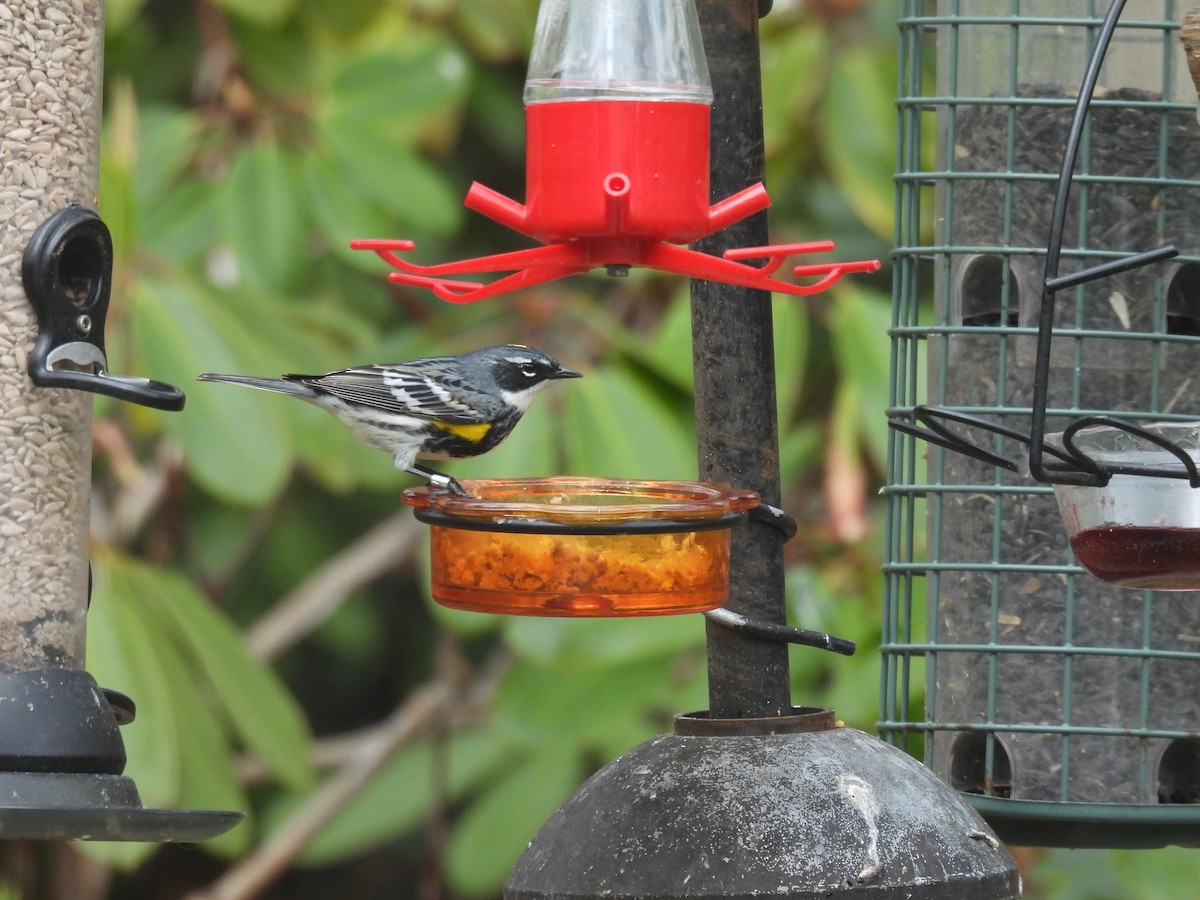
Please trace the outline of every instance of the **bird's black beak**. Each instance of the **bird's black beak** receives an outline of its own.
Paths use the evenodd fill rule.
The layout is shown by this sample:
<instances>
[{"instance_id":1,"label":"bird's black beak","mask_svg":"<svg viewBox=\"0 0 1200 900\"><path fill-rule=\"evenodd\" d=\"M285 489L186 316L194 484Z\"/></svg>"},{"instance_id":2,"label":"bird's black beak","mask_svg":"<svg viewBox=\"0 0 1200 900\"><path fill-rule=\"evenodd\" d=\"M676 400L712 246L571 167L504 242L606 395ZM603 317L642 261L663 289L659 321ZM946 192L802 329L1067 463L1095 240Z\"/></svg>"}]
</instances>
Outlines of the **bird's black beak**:
<instances>
[{"instance_id":1,"label":"bird's black beak","mask_svg":"<svg viewBox=\"0 0 1200 900\"><path fill-rule=\"evenodd\" d=\"M566 367L560 366L556 372L549 377L552 379L565 379L582 377L582 373Z\"/></svg>"}]
</instances>

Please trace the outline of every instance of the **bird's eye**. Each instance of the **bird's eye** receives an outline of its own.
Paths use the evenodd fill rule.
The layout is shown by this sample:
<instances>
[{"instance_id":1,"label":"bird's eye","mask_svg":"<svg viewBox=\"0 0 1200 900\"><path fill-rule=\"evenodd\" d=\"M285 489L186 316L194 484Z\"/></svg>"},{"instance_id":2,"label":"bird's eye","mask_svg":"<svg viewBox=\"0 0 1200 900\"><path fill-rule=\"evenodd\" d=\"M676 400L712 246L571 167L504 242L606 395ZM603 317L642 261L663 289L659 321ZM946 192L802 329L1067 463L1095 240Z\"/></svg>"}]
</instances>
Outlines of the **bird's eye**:
<instances>
[{"instance_id":1,"label":"bird's eye","mask_svg":"<svg viewBox=\"0 0 1200 900\"><path fill-rule=\"evenodd\" d=\"M538 376L538 368L534 363L531 362L525 363L520 366L520 370L523 375L528 378L532 378Z\"/></svg>"}]
</instances>

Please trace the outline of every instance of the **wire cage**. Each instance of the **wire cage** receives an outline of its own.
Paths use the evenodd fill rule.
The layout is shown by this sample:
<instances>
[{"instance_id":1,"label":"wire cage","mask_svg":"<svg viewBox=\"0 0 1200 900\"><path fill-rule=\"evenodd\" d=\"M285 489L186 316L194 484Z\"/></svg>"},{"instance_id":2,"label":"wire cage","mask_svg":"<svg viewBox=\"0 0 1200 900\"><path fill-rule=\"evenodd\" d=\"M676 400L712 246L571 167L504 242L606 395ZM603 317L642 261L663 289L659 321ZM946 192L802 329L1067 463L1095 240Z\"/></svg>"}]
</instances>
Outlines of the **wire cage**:
<instances>
[{"instance_id":1,"label":"wire cage","mask_svg":"<svg viewBox=\"0 0 1200 900\"><path fill-rule=\"evenodd\" d=\"M1178 35L1183 9L1171 0L1133 0L1112 6L1092 0L904 0L901 13L897 228L892 339L891 434L880 733L899 745L922 737L925 763L969 799L1004 839L1017 844L1127 848L1200 842L1200 591L1136 591L1101 582L1076 564L1050 484L1030 450L1030 435L1058 431L1085 417L1107 416L1129 424L1200 419L1200 139L1195 93ZM1145 251L1170 242L1178 251L1150 253Z\"/></svg>"}]
</instances>

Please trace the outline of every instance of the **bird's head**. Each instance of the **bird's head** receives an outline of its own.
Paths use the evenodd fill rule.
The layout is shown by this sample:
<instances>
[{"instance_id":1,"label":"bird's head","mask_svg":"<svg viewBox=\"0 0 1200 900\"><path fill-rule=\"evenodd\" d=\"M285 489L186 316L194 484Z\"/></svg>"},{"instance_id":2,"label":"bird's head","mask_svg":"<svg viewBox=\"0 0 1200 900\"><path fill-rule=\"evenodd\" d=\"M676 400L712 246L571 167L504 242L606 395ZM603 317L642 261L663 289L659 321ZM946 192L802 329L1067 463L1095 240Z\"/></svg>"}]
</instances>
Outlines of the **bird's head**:
<instances>
[{"instance_id":1,"label":"bird's head","mask_svg":"<svg viewBox=\"0 0 1200 900\"><path fill-rule=\"evenodd\" d=\"M478 362L487 366L496 385L507 401L524 411L528 407L536 393L551 380L581 377L581 373L564 366L548 355L532 348L519 345L502 345L478 351Z\"/></svg>"}]
</instances>

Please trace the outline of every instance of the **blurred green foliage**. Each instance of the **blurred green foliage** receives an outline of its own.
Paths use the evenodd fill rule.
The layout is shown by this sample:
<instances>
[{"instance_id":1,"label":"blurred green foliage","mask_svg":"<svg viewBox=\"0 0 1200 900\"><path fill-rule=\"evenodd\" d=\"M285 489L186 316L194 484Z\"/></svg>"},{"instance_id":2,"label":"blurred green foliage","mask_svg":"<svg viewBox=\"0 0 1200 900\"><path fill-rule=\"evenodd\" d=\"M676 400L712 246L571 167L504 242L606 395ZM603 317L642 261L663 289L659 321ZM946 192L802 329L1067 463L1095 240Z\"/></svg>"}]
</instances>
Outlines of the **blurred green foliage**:
<instances>
[{"instance_id":1,"label":"blurred green foliage","mask_svg":"<svg viewBox=\"0 0 1200 900\"><path fill-rule=\"evenodd\" d=\"M317 830L293 864L303 874L396 847L383 896L405 896L432 877L454 897L493 896L534 831L588 773L626 749L669 728L672 713L705 707L704 628L699 616L625 621L506 619L448 611L429 601L423 532L413 527L387 559L369 558L367 536L402 513L398 492L410 483L384 455L356 444L327 413L278 397L193 381L201 371L265 374L318 371L518 340L547 350L588 376L548 391L500 450L450 467L456 476L579 474L687 478L696 476L687 284L638 270L625 280L586 276L472 306L449 306L418 290L391 287L376 256L348 250L353 237L412 237L423 262L521 247L520 241L460 205L473 178L520 198L523 180L522 78L536 15L536 0L109 0L101 211L113 231L118 259L108 341L114 370L152 376L186 388L187 410L165 415L102 401L97 406L95 597L89 635L89 664L102 683L135 696L142 714L124 730L133 774L148 805L248 810L247 822L204 848L232 866L277 836L334 779L356 744L339 736L372 727L431 680L471 689L396 752L366 789ZM789 609L795 623L858 640L853 659L792 649L795 702L834 706L846 723L871 731L876 720L882 511L876 498L886 440L888 280L886 271L809 300L774 298L784 504L800 521L800 536L787 546ZM778 1L761 28L772 238L780 242L833 238L843 258L886 257L892 239L895 59L891 3ZM124 871L111 896L154 896L153 845L92 845L88 851ZM330 604L267 651L251 637L324 590ZM1055 869L1043 860L1042 884L1061 884ZM302 875L286 895L304 898Z\"/></svg>"}]
</instances>

